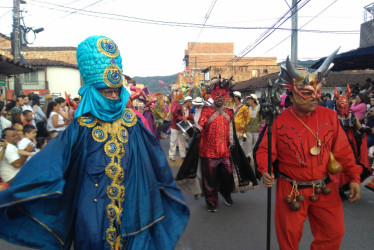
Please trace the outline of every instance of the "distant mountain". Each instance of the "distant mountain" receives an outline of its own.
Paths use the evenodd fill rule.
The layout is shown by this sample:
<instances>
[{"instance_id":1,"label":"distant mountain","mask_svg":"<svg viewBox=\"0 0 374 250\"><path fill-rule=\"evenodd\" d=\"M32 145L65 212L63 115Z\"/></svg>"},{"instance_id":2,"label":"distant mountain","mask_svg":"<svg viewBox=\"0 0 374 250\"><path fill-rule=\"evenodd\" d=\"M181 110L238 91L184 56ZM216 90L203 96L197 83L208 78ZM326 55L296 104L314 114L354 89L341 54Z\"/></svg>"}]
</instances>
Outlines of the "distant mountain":
<instances>
[{"instance_id":1,"label":"distant mountain","mask_svg":"<svg viewBox=\"0 0 374 250\"><path fill-rule=\"evenodd\" d=\"M137 82L135 83L139 83L143 84L148 87L151 93L160 92L164 93L165 95L167 92L166 88L170 85L175 83L177 78L177 74L173 74L175 75L165 76L157 76L145 77L141 77L135 76L137 77L131 77ZM159 84L159 80L163 81L165 83L166 87L163 86Z\"/></svg>"},{"instance_id":2,"label":"distant mountain","mask_svg":"<svg viewBox=\"0 0 374 250\"><path fill-rule=\"evenodd\" d=\"M310 60L302 61L298 60L298 65L302 66L303 67L308 68L317 62L319 60ZM285 64L285 61L283 61L278 63L276 64L278 65Z\"/></svg>"}]
</instances>

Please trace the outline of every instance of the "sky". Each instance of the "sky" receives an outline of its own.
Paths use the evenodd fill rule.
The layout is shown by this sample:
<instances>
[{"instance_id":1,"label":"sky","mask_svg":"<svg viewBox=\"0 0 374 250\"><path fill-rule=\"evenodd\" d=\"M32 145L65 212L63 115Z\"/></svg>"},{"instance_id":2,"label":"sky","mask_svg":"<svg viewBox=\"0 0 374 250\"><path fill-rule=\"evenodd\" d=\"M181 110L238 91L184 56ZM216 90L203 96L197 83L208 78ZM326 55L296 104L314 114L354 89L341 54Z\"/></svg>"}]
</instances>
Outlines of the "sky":
<instances>
[{"instance_id":1,"label":"sky","mask_svg":"<svg viewBox=\"0 0 374 250\"><path fill-rule=\"evenodd\" d=\"M27 0L27 4L21 4L25 26L35 28L43 27L45 31L38 33L32 46L76 46L87 37L94 35L103 35L113 39L119 47L123 61L123 72L131 77L138 76L161 76L175 74L184 70L183 56L189 42L233 42L235 55L251 57L277 57L277 61L283 61L291 52L291 20L289 10L293 0L268 0L264 1L244 0L135 0L60 0L56 1L42 0ZM364 21L364 7L374 2L373 0L299 0L298 23L298 60L318 59L328 55L341 45L339 53L359 48L359 34L360 26ZM0 0L0 33L10 36L12 29L12 0ZM267 30L275 24L281 29ZM267 31L267 37L261 36ZM372 18L370 13L367 17Z\"/></svg>"}]
</instances>

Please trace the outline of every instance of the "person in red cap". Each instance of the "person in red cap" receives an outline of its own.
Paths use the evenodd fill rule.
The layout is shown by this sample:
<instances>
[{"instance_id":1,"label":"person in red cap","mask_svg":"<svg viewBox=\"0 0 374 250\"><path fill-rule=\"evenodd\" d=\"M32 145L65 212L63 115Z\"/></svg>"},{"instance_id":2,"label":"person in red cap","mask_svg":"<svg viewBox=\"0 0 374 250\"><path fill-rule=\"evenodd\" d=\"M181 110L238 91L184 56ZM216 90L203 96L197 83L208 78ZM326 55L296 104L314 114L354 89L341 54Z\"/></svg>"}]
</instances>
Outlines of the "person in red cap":
<instances>
[{"instance_id":1,"label":"person in red cap","mask_svg":"<svg viewBox=\"0 0 374 250\"><path fill-rule=\"evenodd\" d=\"M258 173L262 176L265 188L275 185L275 175L277 178L275 204L275 224L277 237L280 249L298 249L300 240L302 236L304 222L308 218L314 240L311 245L311 250L324 249L339 249L344 233L344 223L342 202L340 198L338 190L330 180L329 173L333 174L342 171L350 178L350 195L349 200L353 202L360 199L360 180L361 166L356 165L355 158L344 131L339 122L338 116L333 110L317 105L321 97L321 86L329 70L328 68L336 54L337 50L328 57L318 70L312 72L300 73L287 58L286 63L286 68L282 67L277 83L282 84L287 84L286 88L292 102L292 106L281 113L274 122L272 126L272 146L271 150L272 170L270 175L268 171L268 143L267 132L263 137L255 154Z\"/></svg>"}]
</instances>

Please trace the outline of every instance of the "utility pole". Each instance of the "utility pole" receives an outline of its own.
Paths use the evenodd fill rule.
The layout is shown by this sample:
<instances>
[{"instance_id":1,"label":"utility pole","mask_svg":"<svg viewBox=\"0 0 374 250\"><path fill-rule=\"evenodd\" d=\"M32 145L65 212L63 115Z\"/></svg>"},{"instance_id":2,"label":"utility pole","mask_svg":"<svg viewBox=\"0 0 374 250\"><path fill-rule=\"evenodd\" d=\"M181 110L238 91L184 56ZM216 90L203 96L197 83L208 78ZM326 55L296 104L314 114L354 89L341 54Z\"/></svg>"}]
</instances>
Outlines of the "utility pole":
<instances>
[{"instance_id":1,"label":"utility pole","mask_svg":"<svg viewBox=\"0 0 374 250\"><path fill-rule=\"evenodd\" d=\"M292 0L292 8L291 12L292 16L292 26L291 45L291 62L296 66L298 63L298 54L297 56L298 48L298 13L297 0Z\"/></svg>"},{"instance_id":2,"label":"utility pole","mask_svg":"<svg viewBox=\"0 0 374 250\"><path fill-rule=\"evenodd\" d=\"M20 1L18 0L13 0L13 26L12 45L12 49L13 59L15 63L19 63L21 60L21 44L20 33L21 35L20 28ZM19 75L15 74L17 75L14 75L14 92L17 97L19 95L22 88L20 82Z\"/></svg>"}]
</instances>

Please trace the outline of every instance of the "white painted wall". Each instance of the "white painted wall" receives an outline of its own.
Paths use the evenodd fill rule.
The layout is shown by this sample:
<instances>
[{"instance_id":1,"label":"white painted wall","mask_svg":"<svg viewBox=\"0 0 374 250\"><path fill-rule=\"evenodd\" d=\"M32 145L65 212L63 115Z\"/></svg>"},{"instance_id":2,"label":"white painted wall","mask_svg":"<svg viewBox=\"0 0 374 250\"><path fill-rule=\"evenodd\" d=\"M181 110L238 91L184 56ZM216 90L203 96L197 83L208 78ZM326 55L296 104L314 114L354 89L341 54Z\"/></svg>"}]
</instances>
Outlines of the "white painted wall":
<instances>
[{"instance_id":1,"label":"white painted wall","mask_svg":"<svg viewBox=\"0 0 374 250\"><path fill-rule=\"evenodd\" d=\"M51 94L58 93L62 94L60 95L65 98L65 91L70 94L72 98L78 97L78 91L80 87L80 74L78 69L62 67L47 67L46 72L48 84L49 89Z\"/></svg>"}]
</instances>

